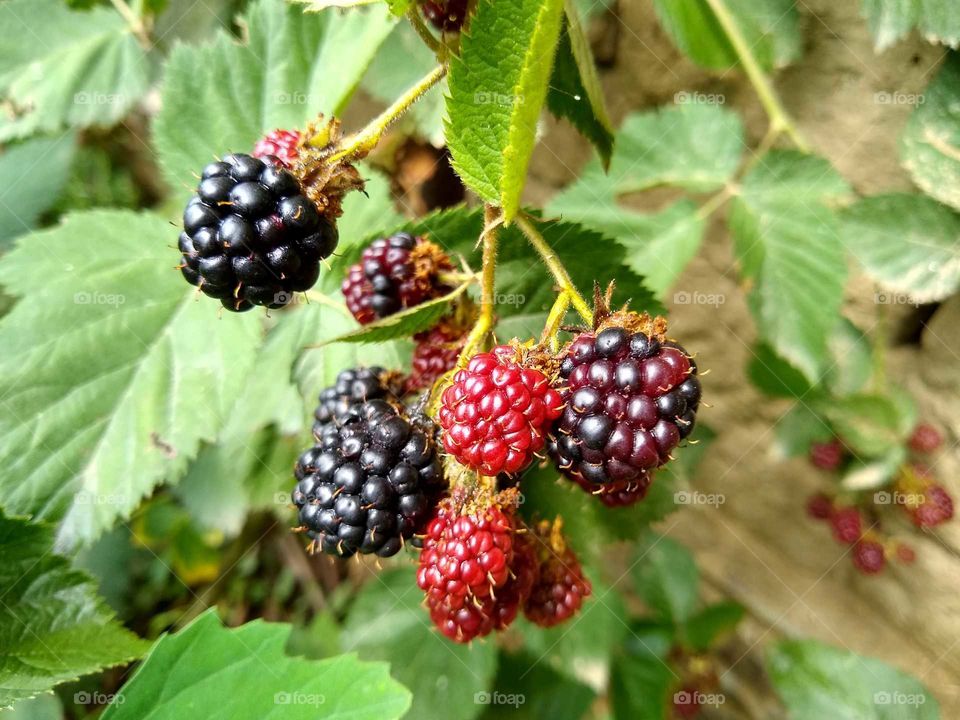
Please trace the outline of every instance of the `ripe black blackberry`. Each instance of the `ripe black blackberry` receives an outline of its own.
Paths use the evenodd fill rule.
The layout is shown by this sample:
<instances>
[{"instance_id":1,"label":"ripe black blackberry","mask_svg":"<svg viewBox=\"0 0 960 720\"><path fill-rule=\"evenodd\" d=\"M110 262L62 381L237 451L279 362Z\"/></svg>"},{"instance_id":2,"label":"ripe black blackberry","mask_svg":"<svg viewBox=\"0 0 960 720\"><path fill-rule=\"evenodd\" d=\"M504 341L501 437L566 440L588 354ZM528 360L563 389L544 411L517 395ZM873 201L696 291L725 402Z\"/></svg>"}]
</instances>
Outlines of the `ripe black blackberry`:
<instances>
[{"instance_id":1,"label":"ripe black blackberry","mask_svg":"<svg viewBox=\"0 0 960 720\"><path fill-rule=\"evenodd\" d=\"M439 272L453 269L449 257L435 244L421 237L415 237L405 232L399 232L391 236L374 240L362 253L361 262L350 267L341 287L347 306L359 323L367 324L442 295L451 289L439 280Z\"/></svg>"},{"instance_id":2,"label":"ripe black blackberry","mask_svg":"<svg viewBox=\"0 0 960 720\"><path fill-rule=\"evenodd\" d=\"M439 31L458 32L462 27L466 19L469 5L468 0L426 0L420 4L424 15Z\"/></svg>"},{"instance_id":3,"label":"ripe black blackberry","mask_svg":"<svg viewBox=\"0 0 960 720\"><path fill-rule=\"evenodd\" d=\"M378 366L345 369L338 374L334 384L321 391L314 415L315 419L313 427L314 436L319 437L325 425L332 422L341 424L350 417L351 410L356 406L370 400L380 400L395 401L401 399L403 379L399 373L388 371Z\"/></svg>"},{"instance_id":4,"label":"ripe black blackberry","mask_svg":"<svg viewBox=\"0 0 960 720\"><path fill-rule=\"evenodd\" d=\"M235 152L204 168L196 193L187 204L183 216L184 231L180 234L181 270L186 280L233 311L244 311L258 305L274 308L288 304L295 292L310 289L318 279L321 261L332 253L339 241L335 224L318 212L315 204L304 195L299 181L274 158L258 158Z\"/></svg>"},{"instance_id":5,"label":"ripe black blackberry","mask_svg":"<svg viewBox=\"0 0 960 720\"><path fill-rule=\"evenodd\" d=\"M560 374L565 410L554 426L551 451L560 470L591 493L618 492L633 485L646 491L651 471L669 461L672 451L693 429L701 396L696 364L681 346L664 338L665 321L631 313L616 313L596 332L583 332L569 346L561 363Z\"/></svg>"},{"instance_id":6,"label":"ripe black blackberry","mask_svg":"<svg viewBox=\"0 0 960 720\"><path fill-rule=\"evenodd\" d=\"M397 553L406 539L423 530L442 494L443 486L441 469L430 429L425 419L411 420L385 400L372 400L352 406L338 422L325 424L317 436L317 444L302 454L295 467L296 486L292 492L292 499L299 511L299 524L311 539L311 549L342 557L349 557L358 552L388 557Z\"/></svg>"}]
</instances>

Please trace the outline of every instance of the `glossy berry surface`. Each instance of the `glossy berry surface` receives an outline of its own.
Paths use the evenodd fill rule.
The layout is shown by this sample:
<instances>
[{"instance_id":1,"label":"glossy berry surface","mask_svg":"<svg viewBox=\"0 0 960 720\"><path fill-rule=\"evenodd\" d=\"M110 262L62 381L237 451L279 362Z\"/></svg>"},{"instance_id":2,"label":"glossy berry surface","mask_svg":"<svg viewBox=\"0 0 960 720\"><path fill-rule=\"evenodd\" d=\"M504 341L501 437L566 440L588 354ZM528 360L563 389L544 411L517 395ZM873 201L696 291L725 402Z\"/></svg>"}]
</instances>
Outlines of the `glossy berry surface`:
<instances>
[{"instance_id":1,"label":"glossy berry surface","mask_svg":"<svg viewBox=\"0 0 960 720\"><path fill-rule=\"evenodd\" d=\"M370 400L400 401L402 392L399 375L385 370L377 366L344 369L337 375L334 384L321 391L314 414L313 432L318 438L325 425L332 423L342 424L346 419L352 417L351 412L354 407Z\"/></svg>"},{"instance_id":2,"label":"glossy berry surface","mask_svg":"<svg viewBox=\"0 0 960 720\"><path fill-rule=\"evenodd\" d=\"M541 627L552 627L569 619L579 610L585 599L591 595L592 589L591 583L584 575L578 558L569 546L557 549L541 541L538 548L540 562L536 581L529 596L524 605L524 614L531 621Z\"/></svg>"},{"instance_id":3,"label":"glossy berry surface","mask_svg":"<svg viewBox=\"0 0 960 720\"><path fill-rule=\"evenodd\" d=\"M550 386L549 379L539 370L521 365L517 349L503 344L490 351L473 356L465 368L458 371L442 395L439 416L444 448L462 464L489 476L518 473L528 466L545 444L548 429L563 411L563 401L559 393Z\"/></svg>"},{"instance_id":4,"label":"glossy berry surface","mask_svg":"<svg viewBox=\"0 0 960 720\"><path fill-rule=\"evenodd\" d=\"M381 319L439 296L449 290L436 278L439 271L453 268L448 258L433 244L404 232L400 232L388 237L375 240L362 253L361 262L350 267L341 285L341 289L349 309L358 322L365 324Z\"/></svg>"},{"instance_id":5,"label":"glossy berry surface","mask_svg":"<svg viewBox=\"0 0 960 720\"><path fill-rule=\"evenodd\" d=\"M695 363L681 346L640 332L632 333L620 327L611 327L596 333L583 333L572 342L565 355L560 370L565 410L554 426L553 456L560 470L590 492L620 490L632 484L637 488L649 486L649 473L667 462L676 446L692 432L701 398L701 388Z\"/></svg>"},{"instance_id":6,"label":"glossy berry surface","mask_svg":"<svg viewBox=\"0 0 960 720\"><path fill-rule=\"evenodd\" d=\"M878 542L871 540L864 539L857 542L854 546L852 553L852 559L855 566L860 572L867 575L876 574L882 571L885 565L885 556L883 546Z\"/></svg>"},{"instance_id":7,"label":"glossy berry surface","mask_svg":"<svg viewBox=\"0 0 960 720\"><path fill-rule=\"evenodd\" d=\"M185 279L208 296L218 299L228 310L243 311L257 305L275 308L288 304L297 292L312 288L319 276L321 260L329 256L337 246L338 236L335 226L321 215L302 193L297 179L279 164L237 153L224 156L223 160L209 164L204 170L196 192L183 212L183 231L180 235L181 271Z\"/></svg>"},{"instance_id":8,"label":"glossy berry surface","mask_svg":"<svg viewBox=\"0 0 960 720\"><path fill-rule=\"evenodd\" d=\"M412 368L406 384L407 391L417 391L429 388L443 375L454 368L465 340L464 336L454 334L444 326L438 326L430 330L414 335L415 345L412 360Z\"/></svg>"},{"instance_id":9,"label":"glossy berry surface","mask_svg":"<svg viewBox=\"0 0 960 720\"><path fill-rule=\"evenodd\" d=\"M268 133L255 144L252 156L263 159L273 156L288 170L294 166L298 157L298 146L302 138L300 131L277 129Z\"/></svg>"},{"instance_id":10,"label":"glossy berry surface","mask_svg":"<svg viewBox=\"0 0 960 720\"><path fill-rule=\"evenodd\" d=\"M432 430L422 428L384 400L372 400L352 407L338 422L324 425L317 438L317 444L302 454L295 467L296 484L291 497L298 510L300 525L312 540L311 547L339 557L348 557L358 552L387 557L397 553L405 540L424 529L443 490L442 472L432 439Z\"/></svg>"}]
</instances>

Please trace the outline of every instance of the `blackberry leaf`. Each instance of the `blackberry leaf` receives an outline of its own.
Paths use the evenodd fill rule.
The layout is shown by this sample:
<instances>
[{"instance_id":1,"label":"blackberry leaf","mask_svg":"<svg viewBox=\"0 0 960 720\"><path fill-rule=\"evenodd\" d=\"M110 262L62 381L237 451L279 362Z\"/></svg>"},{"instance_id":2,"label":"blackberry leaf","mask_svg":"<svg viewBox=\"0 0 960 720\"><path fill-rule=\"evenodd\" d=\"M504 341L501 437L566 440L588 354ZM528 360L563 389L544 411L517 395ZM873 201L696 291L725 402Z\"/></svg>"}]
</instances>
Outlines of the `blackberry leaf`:
<instances>
[{"instance_id":1,"label":"blackberry leaf","mask_svg":"<svg viewBox=\"0 0 960 720\"><path fill-rule=\"evenodd\" d=\"M875 40L875 49L879 52L891 46L904 37L916 26L928 41L940 43L955 48L960 44L960 8L951 0L863 0L863 11Z\"/></svg>"}]
</instances>

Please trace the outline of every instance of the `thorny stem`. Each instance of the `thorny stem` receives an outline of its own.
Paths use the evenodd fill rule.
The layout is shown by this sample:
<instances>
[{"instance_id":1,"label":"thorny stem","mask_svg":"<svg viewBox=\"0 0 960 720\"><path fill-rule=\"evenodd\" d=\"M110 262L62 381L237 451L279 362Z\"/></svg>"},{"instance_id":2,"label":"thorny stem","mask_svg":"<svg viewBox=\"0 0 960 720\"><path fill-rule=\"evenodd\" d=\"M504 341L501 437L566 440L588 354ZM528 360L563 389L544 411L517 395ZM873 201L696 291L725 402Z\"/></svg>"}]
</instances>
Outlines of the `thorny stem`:
<instances>
[{"instance_id":1,"label":"thorny stem","mask_svg":"<svg viewBox=\"0 0 960 720\"><path fill-rule=\"evenodd\" d=\"M463 367L488 335L493 326L495 295L495 270L499 227L503 222L499 209L491 205L486 205L484 211L484 228L481 234L482 249L481 288L481 301L478 317L466 340L458 361L458 367Z\"/></svg>"},{"instance_id":2,"label":"thorny stem","mask_svg":"<svg viewBox=\"0 0 960 720\"><path fill-rule=\"evenodd\" d=\"M769 79L763 71L728 7L725 0L706 0L728 38L743 66L745 73L753 86L770 120L773 138L782 133L787 134L799 150L808 152L809 148L797 130L788 114L785 110Z\"/></svg>"},{"instance_id":3,"label":"thorny stem","mask_svg":"<svg viewBox=\"0 0 960 720\"><path fill-rule=\"evenodd\" d=\"M586 301L574 285L566 269L540 233L525 214L521 213L516 218L516 222L533 247L540 255L543 261L553 276L561 291L568 295L571 303L577 312L588 325L593 326L593 313Z\"/></svg>"},{"instance_id":4,"label":"thorny stem","mask_svg":"<svg viewBox=\"0 0 960 720\"><path fill-rule=\"evenodd\" d=\"M447 72L447 67L439 64L435 69L410 88L388 108L361 130L346 140L346 144L330 157L330 162L346 158L360 158L364 157L375 148L389 127L396 121L431 88L443 79Z\"/></svg>"},{"instance_id":5,"label":"thorny stem","mask_svg":"<svg viewBox=\"0 0 960 720\"><path fill-rule=\"evenodd\" d=\"M541 338L541 342L549 342L551 350L556 351L559 345L557 335L561 324L569 308L571 298L569 293L565 289L558 294L548 315Z\"/></svg>"},{"instance_id":6,"label":"thorny stem","mask_svg":"<svg viewBox=\"0 0 960 720\"><path fill-rule=\"evenodd\" d=\"M426 45L439 57L443 48L441 44L433 35L421 18L419 7L417 4L413 4L407 13L407 17L411 25Z\"/></svg>"}]
</instances>

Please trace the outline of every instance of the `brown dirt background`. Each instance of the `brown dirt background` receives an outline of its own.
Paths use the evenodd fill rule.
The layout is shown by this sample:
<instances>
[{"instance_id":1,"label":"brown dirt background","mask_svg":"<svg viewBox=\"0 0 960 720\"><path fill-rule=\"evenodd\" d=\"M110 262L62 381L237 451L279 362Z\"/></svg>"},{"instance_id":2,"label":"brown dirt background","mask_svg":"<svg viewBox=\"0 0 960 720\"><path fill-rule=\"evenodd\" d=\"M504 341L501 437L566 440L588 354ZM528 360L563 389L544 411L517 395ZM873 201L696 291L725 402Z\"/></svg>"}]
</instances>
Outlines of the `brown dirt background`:
<instances>
[{"instance_id":1,"label":"brown dirt background","mask_svg":"<svg viewBox=\"0 0 960 720\"><path fill-rule=\"evenodd\" d=\"M773 452L774 427L791 403L765 400L748 382L745 373L755 332L738 279L722 212L713 218L700 252L677 283L675 289L723 294L727 301L718 308L669 304L672 331L713 371L705 384L711 408L701 415L719 433L699 469L693 487L706 493L722 493L727 501L717 508L692 506L672 515L660 529L694 549L709 593L734 597L750 609L730 652L731 671L722 677L723 689L740 701L715 716L773 718L784 712L766 693L758 659L765 644L784 636L810 637L888 662L919 677L940 700L944 718L960 718L960 520L913 538L918 558L912 566L891 566L880 577L861 577L825 527L806 518L803 508L806 497L829 480L801 460L784 461ZM875 92L922 93L946 52L914 35L878 55L855 0L800 0L799 5L805 42L802 60L777 74L774 83L799 129L815 151L827 157L859 193L912 190L908 175L898 164L898 140L912 107L875 103ZM617 11L595 20L590 30L598 56L611 61L600 72L614 122L618 125L628 113L671 103L677 91L721 92L746 123L748 144L755 149L768 124L750 86L739 72L709 73L695 66L674 47L656 20L650 0L621 0ZM936 456L936 471L955 497L960 497L958 439L960 435L960 297L941 306L923 330L921 343L890 348L889 375L912 391L925 417L948 431L947 450ZM540 204L573 178L592 152L568 126L550 121L532 162L527 201ZM845 313L862 328L873 328L877 317L873 286L852 264ZM892 307L892 331L908 322L912 307Z\"/></svg>"}]
</instances>

